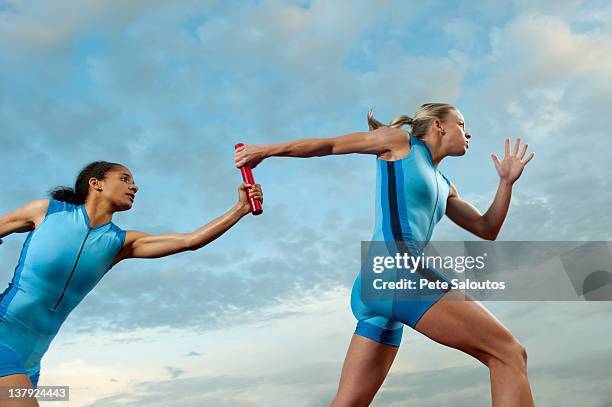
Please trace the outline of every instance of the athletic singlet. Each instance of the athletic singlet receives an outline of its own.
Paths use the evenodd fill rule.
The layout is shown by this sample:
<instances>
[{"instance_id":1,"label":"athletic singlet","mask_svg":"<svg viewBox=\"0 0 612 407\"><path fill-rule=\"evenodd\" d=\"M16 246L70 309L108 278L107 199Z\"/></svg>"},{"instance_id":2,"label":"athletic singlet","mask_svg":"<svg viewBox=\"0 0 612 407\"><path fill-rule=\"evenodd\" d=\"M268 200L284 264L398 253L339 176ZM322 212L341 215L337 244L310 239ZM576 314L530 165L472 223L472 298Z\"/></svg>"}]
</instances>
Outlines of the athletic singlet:
<instances>
[{"instance_id":1,"label":"athletic singlet","mask_svg":"<svg viewBox=\"0 0 612 407\"><path fill-rule=\"evenodd\" d=\"M377 170L376 212L375 224L372 241L384 241L388 252L375 254L369 250L364 266L364 273L372 273L370 256L383 254L393 256L397 253L407 252L418 255L430 239L435 226L445 214L447 200L451 186L450 182L433 164L431 153L426 143L410 135L409 140L411 146L409 154L404 158L394 161L376 160ZM407 291L407 297L401 297L394 294L387 298L364 295L362 288L362 273L360 273L354 284L351 297L351 308L358 321L355 333L387 345L399 346L404 323L414 328L425 312L445 294L445 290ZM404 277L416 281L420 278L431 280L446 280L445 276L435 270L421 268L414 273L401 274L397 272L388 277L393 281Z\"/></svg>"},{"instance_id":2,"label":"athletic singlet","mask_svg":"<svg viewBox=\"0 0 612 407\"><path fill-rule=\"evenodd\" d=\"M19 355L25 367L29 372L35 370L43 354L69 314L94 287L111 267L113 261L122 247L126 232L111 222L91 228L87 214L83 205L75 205L51 199L44 219L38 227L29 233L24 244L13 278L8 287L0 297L0 343L9 347Z\"/></svg>"},{"instance_id":3,"label":"athletic singlet","mask_svg":"<svg viewBox=\"0 0 612 407\"><path fill-rule=\"evenodd\" d=\"M410 140L411 147L408 156L395 161L385 161L377 158L377 176L375 226L372 241L395 241L420 242L425 243L429 241L435 226L445 214L447 198L450 192L450 181L434 166L430 150L424 142L411 135Z\"/></svg>"}]
</instances>

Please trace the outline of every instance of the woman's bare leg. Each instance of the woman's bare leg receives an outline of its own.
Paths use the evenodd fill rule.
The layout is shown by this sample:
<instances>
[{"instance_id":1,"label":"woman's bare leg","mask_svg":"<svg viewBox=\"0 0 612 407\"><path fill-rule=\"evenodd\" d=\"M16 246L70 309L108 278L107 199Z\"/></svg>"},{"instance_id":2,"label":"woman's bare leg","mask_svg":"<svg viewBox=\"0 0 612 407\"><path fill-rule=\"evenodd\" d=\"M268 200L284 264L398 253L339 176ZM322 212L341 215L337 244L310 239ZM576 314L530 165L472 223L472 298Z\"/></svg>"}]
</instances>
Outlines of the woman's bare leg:
<instances>
[{"instance_id":1,"label":"woman's bare leg","mask_svg":"<svg viewBox=\"0 0 612 407\"><path fill-rule=\"evenodd\" d=\"M491 388L493 407L530 407L534 405L526 371L527 352L506 327L499 321L481 304L459 291L451 291L429 309L417 323L416 330L437 342L462 351L476 358L488 367L490 371ZM354 334L345 359L337 395L331 405L335 407L346 406L368 406L385 379L399 348L382 344Z\"/></svg>"},{"instance_id":2,"label":"woman's bare leg","mask_svg":"<svg viewBox=\"0 0 612 407\"><path fill-rule=\"evenodd\" d=\"M30 380L28 376L24 374L15 374L2 377L0 377L0 387L5 392L7 388L22 389L31 389L32 385ZM38 407L39 405L35 399L8 400L4 399L5 400L0 400L0 407Z\"/></svg>"},{"instance_id":3,"label":"woman's bare leg","mask_svg":"<svg viewBox=\"0 0 612 407\"><path fill-rule=\"evenodd\" d=\"M444 345L458 349L476 358L488 367L490 371L492 402L493 407L529 407L534 405L526 369L527 355L525 349L505 326L499 321L479 302L459 291L451 291L426 312L417 324L415 329L435 341Z\"/></svg>"},{"instance_id":4,"label":"woman's bare leg","mask_svg":"<svg viewBox=\"0 0 612 407\"><path fill-rule=\"evenodd\" d=\"M399 348L395 346L385 345L359 335L354 334L347 352L342 370L338 392L331 404L332 407L356 406L368 406L383 382L391 366Z\"/></svg>"}]
</instances>

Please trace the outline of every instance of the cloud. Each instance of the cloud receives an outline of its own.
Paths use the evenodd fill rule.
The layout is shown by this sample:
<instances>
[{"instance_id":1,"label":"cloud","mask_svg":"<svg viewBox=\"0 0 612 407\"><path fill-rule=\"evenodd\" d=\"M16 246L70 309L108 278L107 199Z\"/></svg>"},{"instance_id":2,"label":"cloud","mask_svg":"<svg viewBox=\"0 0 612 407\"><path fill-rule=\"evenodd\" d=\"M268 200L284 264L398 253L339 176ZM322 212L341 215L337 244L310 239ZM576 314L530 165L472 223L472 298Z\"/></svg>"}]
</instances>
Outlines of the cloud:
<instances>
[{"instance_id":1,"label":"cloud","mask_svg":"<svg viewBox=\"0 0 612 407\"><path fill-rule=\"evenodd\" d=\"M333 398L337 380L336 373L337 367L324 364L305 364L295 369L275 374L262 374L258 376L243 376L192 377L167 381L147 382L136 384L130 393L122 393L98 400L89 406L105 405L146 406L164 405L168 400L185 405L213 404L218 405L285 405L289 399L294 406L313 406L327 403ZM481 366L468 366L407 373L391 373L372 405L398 406L410 403L421 406L469 406L490 404L489 376L486 368ZM609 352L592 352L582 357L552 362L548 365L529 369L530 380L532 384L536 403L543 406L561 405L571 401L571 405L600 406L605 401L610 358ZM560 384L566 391L558 391Z\"/></svg>"},{"instance_id":2,"label":"cloud","mask_svg":"<svg viewBox=\"0 0 612 407\"><path fill-rule=\"evenodd\" d=\"M507 63L507 69L504 73L510 74L514 72L510 79L515 79L528 85L533 84L540 86L559 79L563 80L574 75L588 73L604 73L612 63L612 59L609 52L612 46L612 41L607 35L596 30L584 32L574 31L570 23L551 16L538 14L527 14L516 19L502 29L493 31L491 37L493 52L492 57L496 63ZM518 69L510 69L511 60L522 62Z\"/></svg>"},{"instance_id":3,"label":"cloud","mask_svg":"<svg viewBox=\"0 0 612 407\"><path fill-rule=\"evenodd\" d=\"M66 0L56 3L11 1L0 6L0 151L3 212L35 198L54 185L70 184L85 162L103 157L131 167L141 188L134 210L115 217L123 227L156 233L193 230L233 205L240 174L231 166L232 144L237 141L268 143L303 137L323 137L364 130L366 109L374 106L381 121L412 111L424 101L450 101L460 106L475 137L467 157L443 163L442 169L456 183L463 196L485 211L494 196L497 177L488 154L501 151L505 135L521 134L538 154L514 189L512 205L500 239L608 239L612 226L606 212L609 202L610 149L606 132L610 103L610 10L606 5L578 2L516 2L505 5L383 2L374 7L366 2L203 2L163 4L147 2L90 2L85 6ZM255 170L266 191L266 212L261 218L247 218L211 246L197 252L153 261L130 261L117 266L75 312L62 331L67 341L104 328L118 337L109 346L128 347L148 339L123 337L139 327L167 330L219 332L229 325L286 321L333 293L332 286L347 290L358 270L359 239L369 239L373 217L374 158L358 156L300 160L270 159ZM591 384L554 375L545 369L549 360L562 359L555 368L573 371L575 362L582 377L592 378L585 368L595 362L594 372L603 373L605 355L584 352L571 362L566 351L579 341L598 351L604 346L600 338L609 336L609 311L604 304L487 304L529 348L538 405L563 405L562 395L576 404L606 405L605 391L596 377ZM185 405L268 405L276 400L299 400L305 405L324 405L334 394L340 365L336 359L278 374L189 377L191 371L173 360L161 363L175 379L139 384L133 393L119 391L97 405L160 405L175 397ZM466 360L443 353L407 352L398 368L437 366L421 376L400 371L392 374L375 403L400 406L415 397L425 405L487 404L486 369L460 365ZM24 235L8 238L1 248L3 281L9 281ZM437 239L469 236L447 220L436 230ZM328 335L336 329L332 323L319 327L328 347L341 341ZM423 350L427 340L408 338L409 349ZM428 391L439 380L449 386L447 394ZM558 384L576 390L576 395L559 394ZM109 370L96 373L100 378L117 376Z\"/></svg>"},{"instance_id":4,"label":"cloud","mask_svg":"<svg viewBox=\"0 0 612 407\"><path fill-rule=\"evenodd\" d=\"M185 370L179 368L168 366L164 366L164 368L170 376L171 379L175 379L185 374L186 373Z\"/></svg>"},{"instance_id":5,"label":"cloud","mask_svg":"<svg viewBox=\"0 0 612 407\"><path fill-rule=\"evenodd\" d=\"M308 364L279 374L268 374L264 372L256 377L221 376L181 378L170 381L142 382L135 385L129 393L120 393L94 402L89 406L138 406L142 405L161 406L169 403L192 406L213 404L223 406L284 405L288 402L296 406L311 406L320 405L330 401L335 390L336 367L325 364Z\"/></svg>"},{"instance_id":6,"label":"cloud","mask_svg":"<svg viewBox=\"0 0 612 407\"><path fill-rule=\"evenodd\" d=\"M490 394L487 369L483 367L441 369L434 371L391 375L385 385L384 389L374 403L387 406L405 405L407 401L420 406L457 406L486 405L490 404ZM529 368L529 377L534 393L534 398L537 405L550 406L567 404L572 405L598 406L607 393L606 378L609 372L610 352L593 352L580 357L554 361L544 366Z\"/></svg>"},{"instance_id":7,"label":"cloud","mask_svg":"<svg viewBox=\"0 0 612 407\"><path fill-rule=\"evenodd\" d=\"M289 301L308 302L334 291L337 286L349 286L359 269L359 245L348 240L354 229L346 224L346 220L340 218L335 229L319 230L302 225L284 234L283 239L268 238L272 245L263 255L243 254L235 250L225 253L218 250L182 254L173 259L151 261L137 260L115 267L96 289L75 311L71 318L78 320L78 330L86 332L90 330L126 330L149 327L216 329L229 323L278 318L291 314L290 308L270 314L267 310ZM335 230L339 230L334 236L346 235L346 239L337 240L328 236ZM291 224L291 220L279 218L285 226ZM109 318L110 309L114 316Z\"/></svg>"},{"instance_id":8,"label":"cloud","mask_svg":"<svg viewBox=\"0 0 612 407\"><path fill-rule=\"evenodd\" d=\"M606 157L612 152L602 129L605 106L611 105L608 72L612 66L608 51L612 45L608 32L601 29L601 21L592 17L588 26L581 25L587 20L581 8L574 16L544 15L533 9L517 16L501 27L492 29L490 37L491 50L468 68L466 76L471 82L463 87L462 101L467 107L463 109L473 136L472 149L467 157L445 163L447 175L456 183L465 198L474 201L483 213L494 199L497 176L488 157L491 152L503 152L503 138L521 136L537 154L515 186L510 212L499 238L514 240L577 240L609 238L610 219L602 214L611 196L604 174L612 170ZM437 237L464 238L469 235L454 229L447 222L440 226ZM486 118L478 112L487 110Z\"/></svg>"},{"instance_id":9,"label":"cloud","mask_svg":"<svg viewBox=\"0 0 612 407\"><path fill-rule=\"evenodd\" d=\"M107 30L124 28L130 21L139 17L144 14L148 7L155 6L159 7L159 4L143 1L125 3L120 1L91 1L85 4L72 0L61 0L51 5L43 1L22 2L18 1L9 1L6 7L0 10L0 46L12 52L25 52L38 53L57 50L67 46L86 30L94 27L98 30ZM78 6L79 13L70 13L65 10L73 10ZM57 25L58 20L63 23Z\"/></svg>"}]
</instances>

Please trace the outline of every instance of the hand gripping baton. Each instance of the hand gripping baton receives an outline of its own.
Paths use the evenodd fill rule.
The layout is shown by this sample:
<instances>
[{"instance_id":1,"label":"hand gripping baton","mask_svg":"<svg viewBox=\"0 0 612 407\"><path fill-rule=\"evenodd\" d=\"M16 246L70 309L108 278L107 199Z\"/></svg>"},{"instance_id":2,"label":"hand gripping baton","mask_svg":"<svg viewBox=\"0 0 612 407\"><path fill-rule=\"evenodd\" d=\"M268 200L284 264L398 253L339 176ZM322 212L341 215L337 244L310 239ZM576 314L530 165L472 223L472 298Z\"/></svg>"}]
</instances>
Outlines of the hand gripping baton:
<instances>
[{"instance_id":1,"label":"hand gripping baton","mask_svg":"<svg viewBox=\"0 0 612 407\"><path fill-rule=\"evenodd\" d=\"M240 168L242 176L244 182L255 186L254 176L253 178L252 168L246 165ZM249 196L248 199L252 215L260 215L263 211L262 206L260 201L253 198ZM245 145L243 143L239 143L235 145L235 150Z\"/></svg>"}]
</instances>

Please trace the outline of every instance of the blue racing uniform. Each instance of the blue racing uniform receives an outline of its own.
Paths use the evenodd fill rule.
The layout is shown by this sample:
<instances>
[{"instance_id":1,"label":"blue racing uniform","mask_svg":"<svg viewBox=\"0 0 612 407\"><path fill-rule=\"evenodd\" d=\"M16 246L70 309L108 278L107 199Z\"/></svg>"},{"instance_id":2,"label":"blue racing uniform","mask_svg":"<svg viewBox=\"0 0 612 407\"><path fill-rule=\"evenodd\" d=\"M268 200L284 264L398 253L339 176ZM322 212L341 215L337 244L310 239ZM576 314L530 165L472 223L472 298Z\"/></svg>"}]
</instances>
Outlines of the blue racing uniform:
<instances>
[{"instance_id":1,"label":"blue racing uniform","mask_svg":"<svg viewBox=\"0 0 612 407\"><path fill-rule=\"evenodd\" d=\"M23 246L18 264L8 288L0 296L0 376L15 374L27 374L36 388L40 369L40 360L69 314L95 286L111 267L125 240L125 231L111 222L92 228L84 205L75 205L51 199L44 219L38 227L29 233Z\"/></svg>"},{"instance_id":2,"label":"blue racing uniform","mask_svg":"<svg viewBox=\"0 0 612 407\"><path fill-rule=\"evenodd\" d=\"M433 164L431 153L426 143L411 135L409 137L411 146L409 154L404 158L394 161L377 160L377 182L375 227L372 241L384 241L389 248L388 253L392 256L396 253L408 253L417 257L431 237L435 226L445 214L447 198L450 192L451 183ZM443 289L429 290L425 293L415 293L415 299L393 297L383 300L368 298L362 285L362 276L360 272L352 289L351 306L354 314L358 321L355 333L387 345L399 346L404 323L414 328L424 313L448 291ZM433 269L421 268L414 273L401 275L413 280L425 278L431 281L449 281L444 275ZM368 272L368 264L363 264L364 272ZM396 280L400 279L400 274L396 272Z\"/></svg>"}]
</instances>

